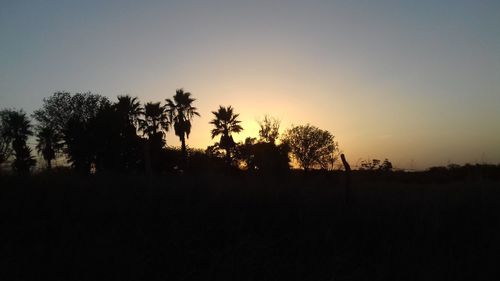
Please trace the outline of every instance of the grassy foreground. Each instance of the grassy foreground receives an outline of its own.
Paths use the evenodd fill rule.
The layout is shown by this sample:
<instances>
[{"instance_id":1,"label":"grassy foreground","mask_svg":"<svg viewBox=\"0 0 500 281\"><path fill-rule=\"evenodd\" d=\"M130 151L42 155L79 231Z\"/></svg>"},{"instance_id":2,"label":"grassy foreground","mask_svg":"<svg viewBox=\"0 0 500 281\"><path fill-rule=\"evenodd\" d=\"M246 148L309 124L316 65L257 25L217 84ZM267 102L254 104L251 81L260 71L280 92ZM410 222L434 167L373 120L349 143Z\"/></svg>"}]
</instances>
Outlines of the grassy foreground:
<instances>
[{"instance_id":1,"label":"grassy foreground","mask_svg":"<svg viewBox=\"0 0 500 281\"><path fill-rule=\"evenodd\" d=\"M24 177L0 176L0 213L1 217L0 246L0 280L127 280L495 280L499 278L500 242L500 185L498 181L468 180L439 183L364 179L355 175L352 187L355 201L349 206L344 203L343 176L336 174L293 174L277 177L264 177L241 174L233 175L167 175L150 179L136 175L78 177L70 174L56 173Z\"/></svg>"}]
</instances>

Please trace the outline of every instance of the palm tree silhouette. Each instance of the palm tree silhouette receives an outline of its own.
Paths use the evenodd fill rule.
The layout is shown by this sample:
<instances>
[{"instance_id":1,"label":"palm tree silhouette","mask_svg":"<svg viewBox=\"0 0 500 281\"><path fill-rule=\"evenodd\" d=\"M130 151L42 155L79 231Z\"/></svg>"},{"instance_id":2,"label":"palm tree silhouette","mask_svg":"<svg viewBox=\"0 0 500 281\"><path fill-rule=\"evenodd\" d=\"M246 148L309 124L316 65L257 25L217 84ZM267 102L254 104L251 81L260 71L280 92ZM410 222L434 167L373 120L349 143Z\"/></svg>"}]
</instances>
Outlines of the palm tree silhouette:
<instances>
[{"instance_id":1,"label":"palm tree silhouette","mask_svg":"<svg viewBox=\"0 0 500 281\"><path fill-rule=\"evenodd\" d=\"M195 115L200 116L201 115L197 112L197 108L192 106L192 103L196 100L191 97L191 92L185 92L182 88L176 90L176 93L173 97L173 101L170 99L166 99L166 103L167 109L171 123L173 126L175 133L179 138L181 142L181 149L183 161L187 161L187 155L186 148L185 139L188 138L191 130L191 121Z\"/></svg>"},{"instance_id":2,"label":"palm tree silhouette","mask_svg":"<svg viewBox=\"0 0 500 281\"><path fill-rule=\"evenodd\" d=\"M12 140L12 147L14 152L15 158L12 164L15 171L19 173L28 173L31 167L35 165L36 161L32 156L30 147L26 143L29 136L33 135L32 128L30 121L22 109L18 111L12 110L7 110L2 116L2 122L5 126L3 133Z\"/></svg>"},{"instance_id":3,"label":"palm tree silhouette","mask_svg":"<svg viewBox=\"0 0 500 281\"><path fill-rule=\"evenodd\" d=\"M165 135L164 131L168 131L170 124L165 107L158 102L156 103L149 102L144 105L143 119L139 119L139 129L143 131L143 135L148 135L148 141L145 143L144 150L146 169L149 174L152 168L159 170L160 168L158 160L163 148L166 144L164 139Z\"/></svg>"},{"instance_id":4,"label":"palm tree silhouette","mask_svg":"<svg viewBox=\"0 0 500 281\"><path fill-rule=\"evenodd\" d=\"M118 102L114 105L117 111L123 120L124 125L133 125L134 128L143 112L141 105L137 97L132 97L128 95L122 95L118 97Z\"/></svg>"},{"instance_id":5,"label":"palm tree silhouette","mask_svg":"<svg viewBox=\"0 0 500 281\"><path fill-rule=\"evenodd\" d=\"M144 135L148 135L148 138L152 139L157 136L161 136L163 139L164 133L163 131L168 131L170 123L166 111L165 106L161 106L160 102L155 103L149 102L145 104L143 114L144 119L139 119L139 127L142 131Z\"/></svg>"},{"instance_id":6,"label":"palm tree silhouette","mask_svg":"<svg viewBox=\"0 0 500 281\"><path fill-rule=\"evenodd\" d=\"M52 166L51 163L55 158L55 153L57 142L59 138L54 129L47 127L43 127L38 129L37 136L37 143L36 148L39 154L41 154L47 163L47 169L51 169Z\"/></svg>"},{"instance_id":7,"label":"palm tree silhouette","mask_svg":"<svg viewBox=\"0 0 500 281\"><path fill-rule=\"evenodd\" d=\"M0 111L0 173L1 171L1 165L8 159L9 159L13 152L12 149L11 145L12 139L9 135L7 130L8 128L8 117L10 110L4 109Z\"/></svg>"},{"instance_id":8,"label":"palm tree silhouette","mask_svg":"<svg viewBox=\"0 0 500 281\"><path fill-rule=\"evenodd\" d=\"M230 164L231 158L230 149L234 147L235 143L230 133L239 133L244 129L238 124L242 122L238 120L239 114L233 113L233 108L230 106L226 107L220 106L218 110L212 112L216 117L212 120L211 120L210 124L213 124L215 128L211 132L212 139L221 134L220 142L219 143L220 147L226 150L226 161Z\"/></svg>"},{"instance_id":9,"label":"palm tree silhouette","mask_svg":"<svg viewBox=\"0 0 500 281\"><path fill-rule=\"evenodd\" d=\"M137 135L137 128L140 124L139 122L140 118L144 113L143 109L137 97L132 97L128 95L118 96L118 102L113 105L113 106L118 118L119 134L118 143L114 146L117 146L119 161L118 165L125 171L137 166L140 161L139 158L140 152L140 139Z\"/></svg>"}]
</instances>

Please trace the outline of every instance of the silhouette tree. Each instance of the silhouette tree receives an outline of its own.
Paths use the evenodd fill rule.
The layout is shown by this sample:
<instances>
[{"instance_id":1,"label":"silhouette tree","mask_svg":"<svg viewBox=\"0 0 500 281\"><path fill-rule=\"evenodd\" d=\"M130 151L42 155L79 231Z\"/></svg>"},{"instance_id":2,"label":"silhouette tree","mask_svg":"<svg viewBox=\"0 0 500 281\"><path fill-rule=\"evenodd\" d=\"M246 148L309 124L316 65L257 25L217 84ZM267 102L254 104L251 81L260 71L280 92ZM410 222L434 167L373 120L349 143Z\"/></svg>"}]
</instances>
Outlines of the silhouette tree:
<instances>
[{"instance_id":1,"label":"silhouette tree","mask_svg":"<svg viewBox=\"0 0 500 281\"><path fill-rule=\"evenodd\" d=\"M230 106L226 107L220 106L218 111L213 111L215 118L210 122L215 128L211 130L211 135L212 139L219 135L221 135L219 146L226 151L226 160L229 165L231 162L231 149L235 147L235 143L232 137L231 133L239 133L244 129L238 124L242 122L238 120L239 114L233 113L233 108Z\"/></svg>"},{"instance_id":2,"label":"silhouette tree","mask_svg":"<svg viewBox=\"0 0 500 281\"><path fill-rule=\"evenodd\" d=\"M380 164L381 161L378 159L374 159L370 160L365 160L361 161L360 168L360 170L369 170L371 171L376 170L379 168Z\"/></svg>"},{"instance_id":3,"label":"silhouette tree","mask_svg":"<svg viewBox=\"0 0 500 281\"><path fill-rule=\"evenodd\" d=\"M140 103L137 97L132 97L128 95L121 95L117 97L118 101L114 106L117 112L121 118L123 127L134 127L135 130L138 124L140 117L144 113Z\"/></svg>"},{"instance_id":4,"label":"silhouette tree","mask_svg":"<svg viewBox=\"0 0 500 281\"><path fill-rule=\"evenodd\" d=\"M161 106L160 102L155 103L149 102L145 104L143 112L143 118L139 120L139 127L142 131L144 135L147 135L149 139L152 139L159 136L163 141L164 131L168 131L170 123L168 117L166 113L165 106Z\"/></svg>"},{"instance_id":5,"label":"silhouette tree","mask_svg":"<svg viewBox=\"0 0 500 281\"><path fill-rule=\"evenodd\" d=\"M391 162L386 158L385 159L382 164L381 164L379 168L380 170L385 172L389 172L393 170L393 166Z\"/></svg>"},{"instance_id":6,"label":"silhouette tree","mask_svg":"<svg viewBox=\"0 0 500 281\"><path fill-rule=\"evenodd\" d=\"M37 163L31 154L31 150L26 143L29 136L33 135L30 122L25 113L21 110L18 111L14 110L6 110L2 115L2 124L5 125L3 134L8 138L12 140L12 149L13 149L15 158L12 165L14 171L20 174L24 174L29 173L30 169Z\"/></svg>"},{"instance_id":7,"label":"silhouette tree","mask_svg":"<svg viewBox=\"0 0 500 281\"><path fill-rule=\"evenodd\" d=\"M56 137L53 142L55 151L63 151L74 168L84 173L90 172L90 166L95 160L92 155L91 138L92 140L91 131L89 125L90 120L95 117L102 108L109 106L110 102L106 97L88 92L72 94L68 92L56 92L50 97L44 99L42 107L34 112L33 117L38 122L38 126L42 128L49 128L53 130Z\"/></svg>"},{"instance_id":8,"label":"silhouette tree","mask_svg":"<svg viewBox=\"0 0 500 281\"><path fill-rule=\"evenodd\" d=\"M154 103L150 102L145 104L143 112L143 118L139 120L139 127L143 134L148 136L148 140L145 148L146 166L148 170L149 165L157 171L161 170L160 157L163 151L163 149L166 143L164 138L166 134L164 133L169 130L170 123L165 106L161 106L160 102Z\"/></svg>"},{"instance_id":9,"label":"silhouette tree","mask_svg":"<svg viewBox=\"0 0 500 281\"><path fill-rule=\"evenodd\" d=\"M359 170L374 171L383 171L387 172L392 171L392 163L386 158L382 163L382 161L378 159L366 160L361 161Z\"/></svg>"},{"instance_id":10,"label":"silhouette tree","mask_svg":"<svg viewBox=\"0 0 500 281\"><path fill-rule=\"evenodd\" d=\"M62 136L61 132L65 129L67 123L72 117L77 118L83 121L87 121L91 118L95 117L98 111L105 105L109 105L110 103L106 97L88 92L72 94L68 92L55 92L52 96L43 99L43 103L42 107L33 113L33 118L37 121L39 126L52 128L57 134Z\"/></svg>"},{"instance_id":11,"label":"silhouette tree","mask_svg":"<svg viewBox=\"0 0 500 281\"><path fill-rule=\"evenodd\" d=\"M91 121L97 116L100 111L110 106L110 102L107 98L97 94L87 93L77 93L72 96L70 102L70 108L72 108L69 119L66 124L63 134L65 149L68 158L74 167L80 172L87 175L90 171L92 164L96 164L95 151L102 142L96 140L102 137L94 133Z\"/></svg>"},{"instance_id":12,"label":"silhouette tree","mask_svg":"<svg viewBox=\"0 0 500 281\"><path fill-rule=\"evenodd\" d=\"M68 121L63 131L64 145L63 151L67 155L68 161L75 170L83 174L88 174L90 171L90 167L94 160L91 152L92 148L90 132L88 123L73 116Z\"/></svg>"},{"instance_id":13,"label":"silhouette tree","mask_svg":"<svg viewBox=\"0 0 500 281\"><path fill-rule=\"evenodd\" d=\"M279 135L280 122L278 119L265 115L264 119L259 122L260 129L259 130L259 134L261 141L274 144L277 139L278 139Z\"/></svg>"},{"instance_id":14,"label":"silhouette tree","mask_svg":"<svg viewBox=\"0 0 500 281\"><path fill-rule=\"evenodd\" d=\"M53 145L56 151L62 151L64 144L63 138L64 136L63 132L66 128L67 123L71 118L75 110L75 106L72 101L72 95L68 92L55 92L52 96L43 99L43 104L42 108L35 110L32 116L37 122L37 128L49 128L54 131L54 136L57 138L53 140Z\"/></svg>"},{"instance_id":15,"label":"silhouette tree","mask_svg":"<svg viewBox=\"0 0 500 281\"><path fill-rule=\"evenodd\" d=\"M248 137L247 137L244 142L237 145L236 154L235 156L238 160L243 162L247 169L247 170L252 171L258 169L256 164L255 161L255 157L254 146L256 142L256 138Z\"/></svg>"},{"instance_id":16,"label":"silhouette tree","mask_svg":"<svg viewBox=\"0 0 500 281\"><path fill-rule=\"evenodd\" d=\"M85 121L75 118L71 118L68 122L64 132L65 136L66 151L71 162L75 169L83 173L88 173L92 167L94 172L98 173L106 171L121 172L130 171L138 168L140 145L139 137L136 134L135 128L128 117L128 113L119 110L116 103L112 105L108 103L102 105L93 117L89 118Z\"/></svg>"},{"instance_id":17,"label":"silhouette tree","mask_svg":"<svg viewBox=\"0 0 500 281\"><path fill-rule=\"evenodd\" d=\"M73 114L77 110L76 106L73 101L73 96L68 92L55 92L52 96L43 99L43 104L41 109L35 110L32 116L38 123L39 127L46 127L51 128L58 134L62 136L61 132L65 129L66 124Z\"/></svg>"},{"instance_id":18,"label":"silhouette tree","mask_svg":"<svg viewBox=\"0 0 500 281\"><path fill-rule=\"evenodd\" d=\"M248 171L258 171L264 173L280 173L289 170L289 164L290 160L288 155L290 151L288 145L284 143L277 145L273 143L261 141L257 142L255 138L246 138L244 143L237 146L236 153L236 157L241 161L243 161Z\"/></svg>"},{"instance_id":19,"label":"silhouette tree","mask_svg":"<svg viewBox=\"0 0 500 281\"><path fill-rule=\"evenodd\" d=\"M183 89L177 89L173 99L166 99L166 104L169 117L174 128L175 133L179 138L181 142L181 151L183 160L185 163L187 159L186 146L186 138L188 138L191 131L191 121L194 116L201 116L196 110L198 109L191 104L196 100L191 97L191 92L184 92Z\"/></svg>"},{"instance_id":20,"label":"silhouette tree","mask_svg":"<svg viewBox=\"0 0 500 281\"><path fill-rule=\"evenodd\" d=\"M4 163L9 159L12 154L12 148L11 144L12 140L10 136L7 131L7 124L8 126L7 122L8 118L7 118L9 111L6 109L0 111L0 170L1 172L1 167L3 163Z\"/></svg>"},{"instance_id":21,"label":"silhouette tree","mask_svg":"<svg viewBox=\"0 0 500 281\"><path fill-rule=\"evenodd\" d=\"M118 133L119 135L116 143L113 145L117 146L118 165L120 166L120 170L127 171L139 168L141 160L141 138L137 134L137 126L139 126L139 121L144 112L137 97L131 97L126 95L124 96L118 96L118 102L114 104L115 114L111 113L108 114L108 118L115 119L110 115L117 115L118 121Z\"/></svg>"},{"instance_id":22,"label":"silhouette tree","mask_svg":"<svg viewBox=\"0 0 500 281\"><path fill-rule=\"evenodd\" d=\"M89 146L88 154L89 153L91 163L94 164L95 173L98 173L106 171L124 171L124 158L122 157L122 153L125 148L122 140L124 136L122 135L123 129L123 120L117 111L114 105L106 105L101 108L93 118L92 118L86 123Z\"/></svg>"},{"instance_id":23,"label":"silhouette tree","mask_svg":"<svg viewBox=\"0 0 500 281\"><path fill-rule=\"evenodd\" d=\"M56 134L54 129L50 127L42 127L37 129L37 144L36 148L39 154L43 155L43 159L47 162L47 169L51 169L52 165L51 164L55 158L56 146L57 141L61 138Z\"/></svg>"},{"instance_id":24,"label":"silhouette tree","mask_svg":"<svg viewBox=\"0 0 500 281\"><path fill-rule=\"evenodd\" d=\"M314 126L308 124L304 126L295 126L288 130L287 131L284 138L286 143L289 145L292 154L302 168L306 171L313 167L317 167L325 169L335 161L335 152L338 152L337 144L334 141L334 136L329 132L325 130L322 130Z\"/></svg>"}]
</instances>

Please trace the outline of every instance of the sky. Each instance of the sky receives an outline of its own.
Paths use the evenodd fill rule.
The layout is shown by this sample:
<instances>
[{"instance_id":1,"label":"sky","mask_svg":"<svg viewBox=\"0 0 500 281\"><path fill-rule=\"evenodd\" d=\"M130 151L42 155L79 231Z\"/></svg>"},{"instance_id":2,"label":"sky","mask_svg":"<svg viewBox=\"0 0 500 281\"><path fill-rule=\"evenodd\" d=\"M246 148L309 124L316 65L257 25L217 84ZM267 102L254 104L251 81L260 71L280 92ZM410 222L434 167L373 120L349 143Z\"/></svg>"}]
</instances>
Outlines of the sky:
<instances>
[{"instance_id":1,"label":"sky","mask_svg":"<svg viewBox=\"0 0 500 281\"><path fill-rule=\"evenodd\" d=\"M115 101L117 95L127 94L138 97L143 102L164 100L173 96L178 88L191 92L201 115L193 121L193 129L188 141L190 147L205 148L215 142L210 137L212 113L219 105L235 107L245 130L234 138L239 140L259 134L257 121L267 114L281 119L281 130L308 123L331 132L353 167L363 159L389 159L397 168L418 169L453 163L500 163L500 1L495 0L351 1L208 1L112 1L46 1L0 0L0 108L22 108L29 113L42 106L42 99L58 91L99 93ZM170 132L166 142L170 145L180 146L178 139Z\"/></svg>"}]
</instances>

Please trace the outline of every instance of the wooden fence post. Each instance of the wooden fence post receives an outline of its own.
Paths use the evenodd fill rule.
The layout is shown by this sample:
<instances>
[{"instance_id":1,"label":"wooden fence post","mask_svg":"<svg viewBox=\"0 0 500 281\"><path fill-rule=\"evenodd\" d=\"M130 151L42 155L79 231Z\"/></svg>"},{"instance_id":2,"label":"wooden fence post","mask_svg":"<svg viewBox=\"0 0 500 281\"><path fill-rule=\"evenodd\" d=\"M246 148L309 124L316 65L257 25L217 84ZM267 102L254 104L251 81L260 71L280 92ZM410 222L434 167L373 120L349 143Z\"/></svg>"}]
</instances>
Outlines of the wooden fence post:
<instances>
[{"instance_id":1,"label":"wooden fence post","mask_svg":"<svg viewBox=\"0 0 500 281\"><path fill-rule=\"evenodd\" d=\"M350 188L351 182L351 169L349 163L348 163L344 154L341 154L341 158L343 165L345 169L345 180L346 178L345 185L345 200L346 204L349 204L351 201L351 186Z\"/></svg>"}]
</instances>

